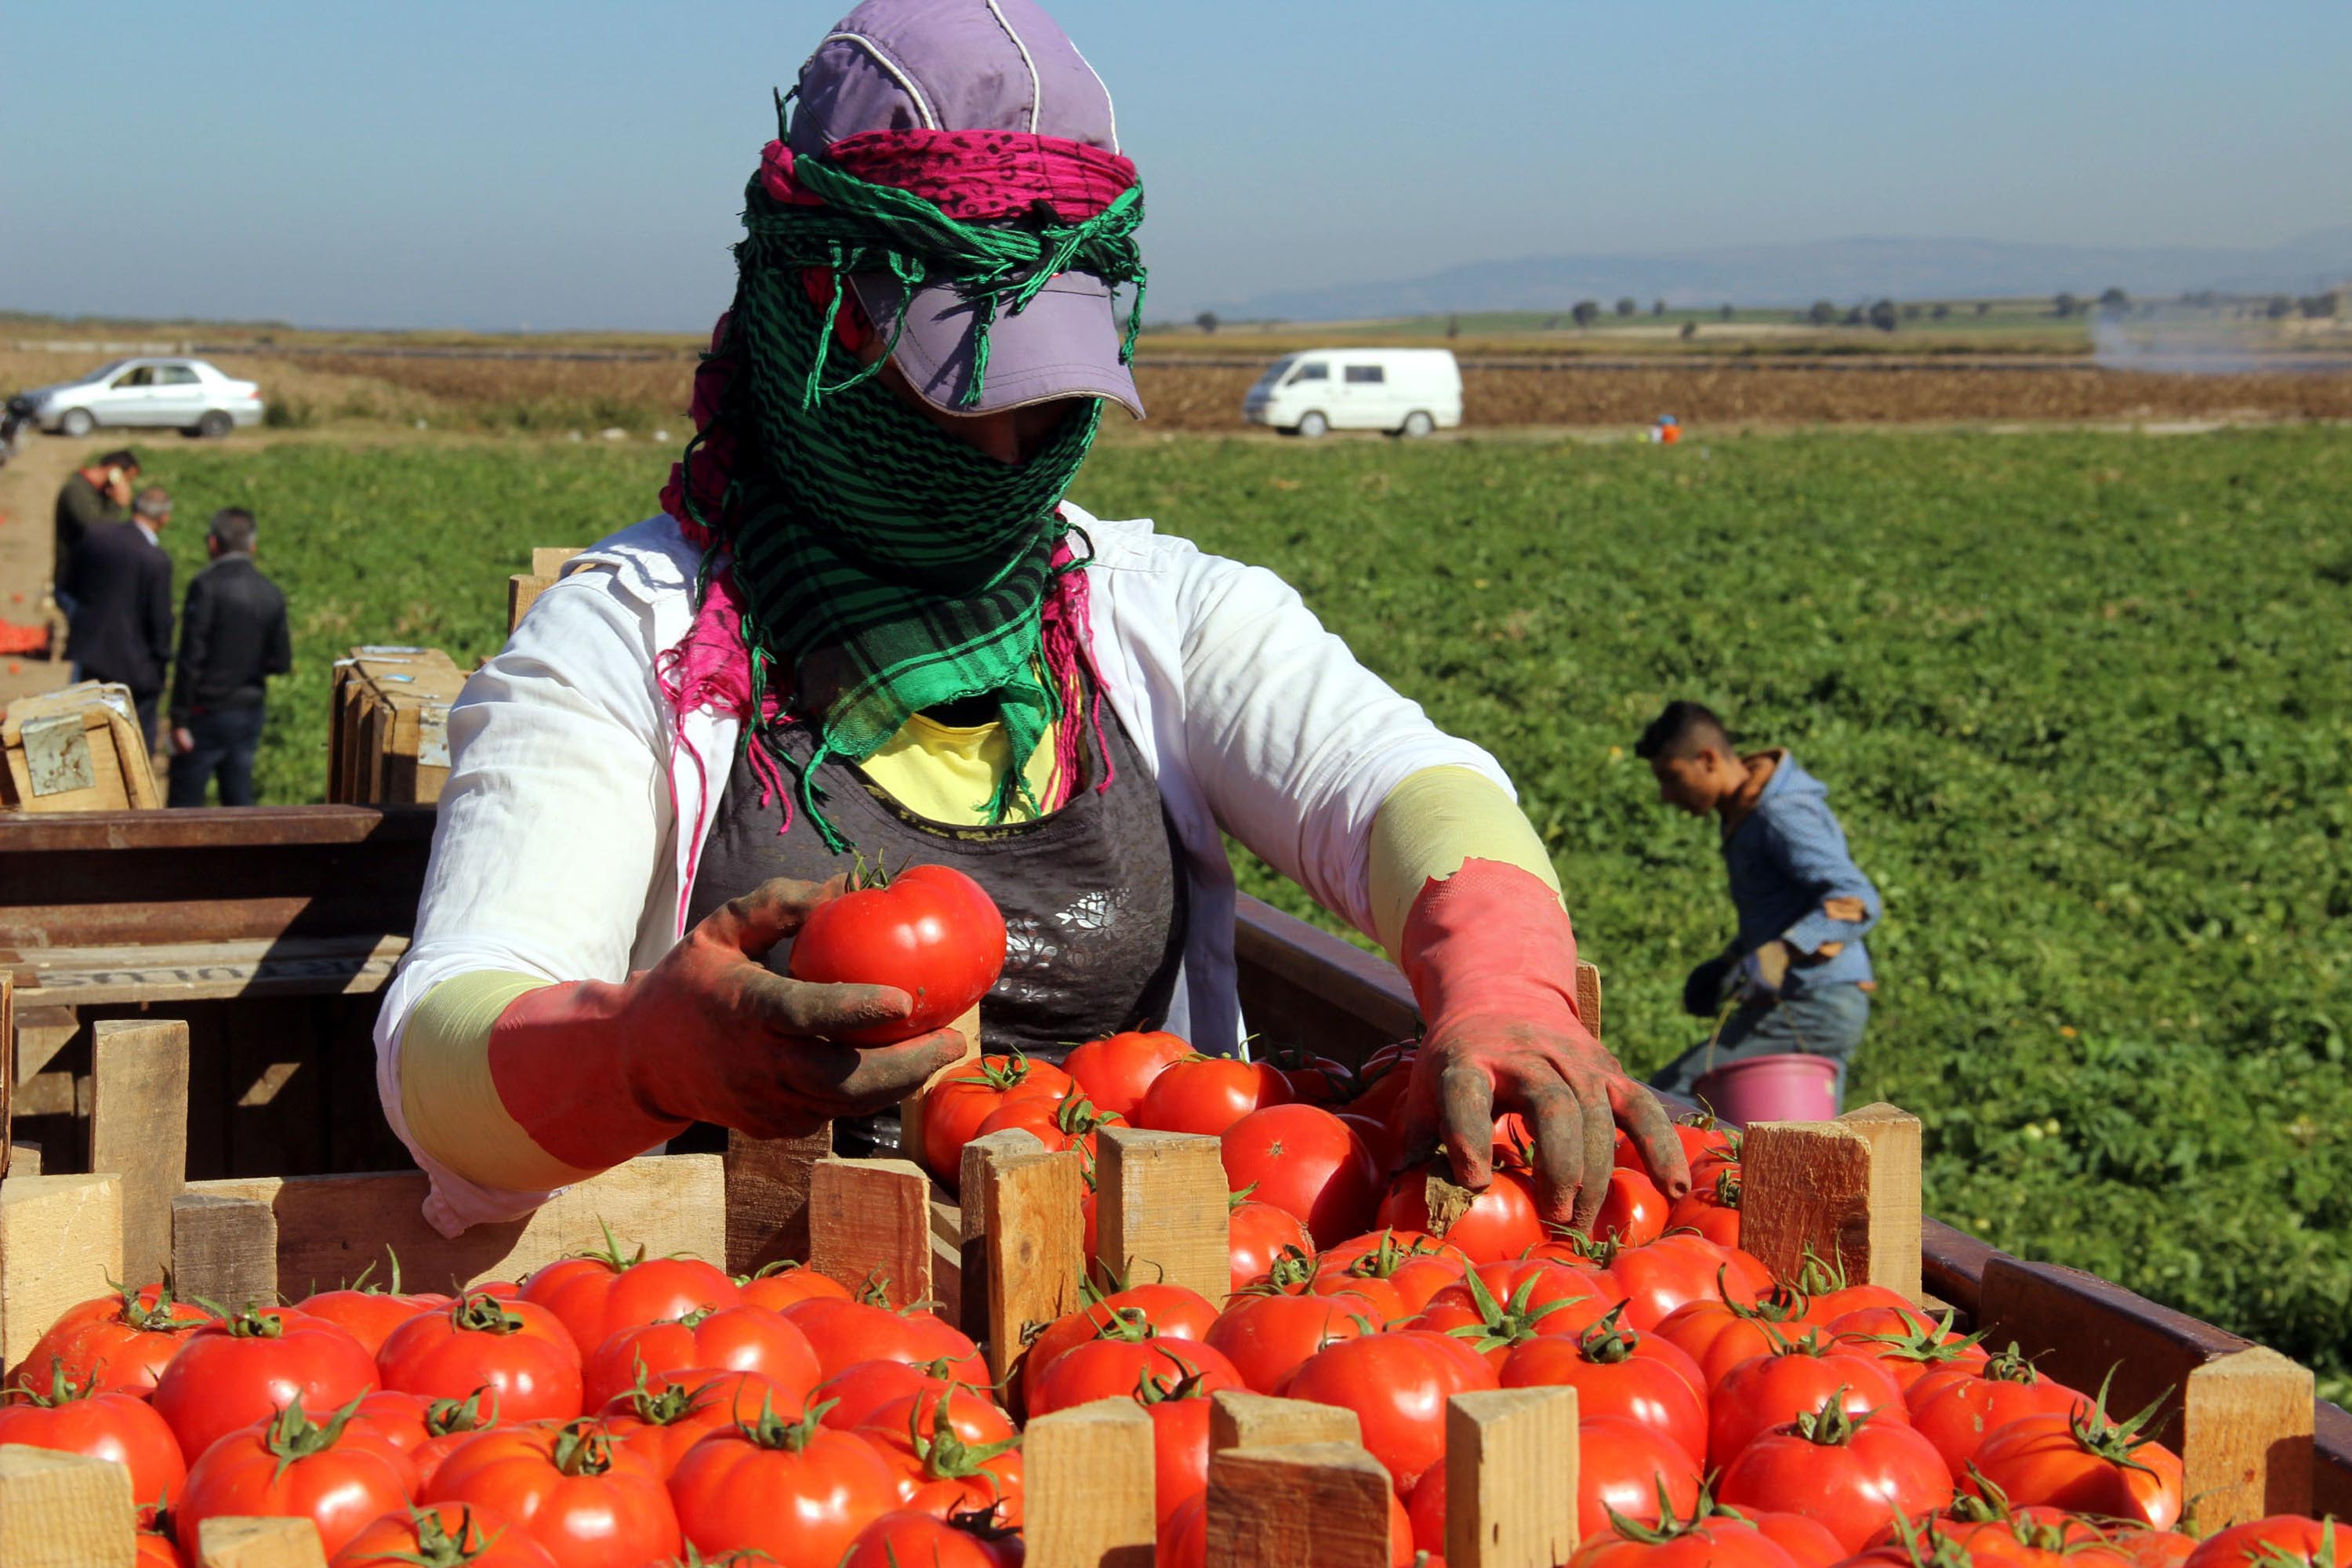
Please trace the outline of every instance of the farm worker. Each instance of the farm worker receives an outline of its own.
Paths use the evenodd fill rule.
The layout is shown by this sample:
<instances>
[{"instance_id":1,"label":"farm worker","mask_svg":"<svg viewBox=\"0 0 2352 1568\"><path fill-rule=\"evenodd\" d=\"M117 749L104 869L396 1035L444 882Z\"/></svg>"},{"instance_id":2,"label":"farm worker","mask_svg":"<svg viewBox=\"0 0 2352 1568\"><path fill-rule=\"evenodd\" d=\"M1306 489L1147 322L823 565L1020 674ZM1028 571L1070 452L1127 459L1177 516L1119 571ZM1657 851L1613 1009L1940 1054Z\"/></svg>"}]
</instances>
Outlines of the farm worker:
<instances>
[{"instance_id":1,"label":"farm worker","mask_svg":"<svg viewBox=\"0 0 2352 1568\"><path fill-rule=\"evenodd\" d=\"M1549 860L1496 763L1366 671L1280 580L1133 521L1097 519L1067 499L1107 400L1143 412L1128 361L1142 305L1141 191L1100 79L1034 0L867 0L818 46L748 187L736 297L695 383L692 438L654 517L590 549L470 683L448 719L452 758L414 942L381 1010L378 1079L387 1115L434 1180L426 1216L446 1232L528 1211L555 1188L658 1145L698 1120L771 1138L883 1110L959 1054L948 1031L862 1052L819 1037L907 1015L903 992L783 979L790 938L854 859L947 863L976 877L1006 915L1008 962L982 1014L987 1043L1041 1053L1122 1026L1161 1025L1213 1053L1240 1049L1229 832L1401 960L1428 1024L1408 1098L1414 1142L1450 1150L1458 1179L1486 1185L1493 1115L1518 1110L1536 1130L1542 1203L1558 1220L1596 1212L1621 1122L1678 1188L1687 1178L1665 1115L1575 1014L1575 941Z\"/></svg>"},{"instance_id":2,"label":"farm worker","mask_svg":"<svg viewBox=\"0 0 2352 1568\"><path fill-rule=\"evenodd\" d=\"M76 604L68 624L68 651L80 679L118 683L127 688L133 700L142 732L151 753L155 746L158 712L173 651L172 561L158 534L169 522L173 506L164 489L150 486L133 499L131 520L102 522L93 527L72 554L61 586Z\"/></svg>"},{"instance_id":3,"label":"farm worker","mask_svg":"<svg viewBox=\"0 0 2352 1568\"><path fill-rule=\"evenodd\" d=\"M1779 1053L1819 1054L1835 1061L1840 1099L1868 1019L1874 972L1863 939L1883 912L1879 893L1850 856L1843 830L1826 803L1826 788L1781 747L1740 756L1723 721L1702 704L1676 700L1645 731L1634 747L1658 781L1661 801L1696 816L1718 815L1738 931L1721 953L1697 965L1685 984L1685 1010L1709 1019L1737 1003L1717 1037L1685 1053L1650 1081L1656 1087L1686 1095L1709 1064Z\"/></svg>"},{"instance_id":4,"label":"farm worker","mask_svg":"<svg viewBox=\"0 0 2352 1568\"><path fill-rule=\"evenodd\" d=\"M287 602L283 592L258 570L254 559L258 526L251 510L227 507L214 513L205 542L211 563L193 577L185 593L171 709L173 751L168 801L170 806L201 806L216 774L223 806L253 805L252 768L265 723L266 680L292 669Z\"/></svg>"},{"instance_id":5,"label":"farm worker","mask_svg":"<svg viewBox=\"0 0 2352 1568\"><path fill-rule=\"evenodd\" d=\"M68 477L56 500L51 574L59 607L70 617L75 608L63 587L73 554L92 528L101 523L124 521L140 468L136 455L128 448L108 452Z\"/></svg>"}]
</instances>

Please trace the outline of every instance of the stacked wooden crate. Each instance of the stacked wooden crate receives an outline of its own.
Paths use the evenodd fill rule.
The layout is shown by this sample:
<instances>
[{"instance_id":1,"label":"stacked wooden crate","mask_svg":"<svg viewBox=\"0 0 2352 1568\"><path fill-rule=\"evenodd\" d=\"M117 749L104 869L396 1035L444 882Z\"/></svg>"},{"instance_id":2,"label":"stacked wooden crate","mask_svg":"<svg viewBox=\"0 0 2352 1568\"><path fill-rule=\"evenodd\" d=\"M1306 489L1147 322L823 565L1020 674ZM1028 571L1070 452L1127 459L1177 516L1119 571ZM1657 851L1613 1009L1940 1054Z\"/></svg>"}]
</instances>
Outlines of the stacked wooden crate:
<instances>
[{"instance_id":1,"label":"stacked wooden crate","mask_svg":"<svg viewBox=\"0 0 2352 1568\"><path fill-rule=\"evenodd\" d=\"M436 802L449 767L446 713L464 686L465 673L441 650L410 647L362 646L334 665L331 701L329 799L333 804L404 805Z\"/></svg>"},{"instance_id":2,"label":"stacked wooden crate","mask_svg":"<svg viewBox=\"0 0 2352 1568\"><path fill-rule=\"evenodd\" d=\"M121 685L85 681L46 694L22 698L10 704L0 725L0 746L5 749L5 773L0 773L0 809L40 813L144 809L161 806L148 749L130 691Z\"/></svg>"}]
</instances>

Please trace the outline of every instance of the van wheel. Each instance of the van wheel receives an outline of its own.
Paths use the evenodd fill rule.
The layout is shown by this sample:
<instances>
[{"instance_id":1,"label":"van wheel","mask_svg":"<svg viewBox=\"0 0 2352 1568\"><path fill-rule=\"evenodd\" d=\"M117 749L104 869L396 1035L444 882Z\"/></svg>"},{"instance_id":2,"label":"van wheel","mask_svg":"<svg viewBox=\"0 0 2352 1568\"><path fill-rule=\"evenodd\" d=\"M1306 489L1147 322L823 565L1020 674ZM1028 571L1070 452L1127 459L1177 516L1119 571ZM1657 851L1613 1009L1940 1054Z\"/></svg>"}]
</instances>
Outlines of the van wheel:
<instances>
[{"instance_id":1,"label":"van wheel","mask_svg":"<svg viewBox=\"0 0 2352 1568\"><path fill-rule=\"evenodd\" d=\"M233 417L226 411L215 409L208 411L202 416L196 427L199 434L205 438L218 439L227 437L233 428Z\"/></svg>"},{"instance_id":2,"label":"van wheel","mask_svg":"<svg viewBox=\"0 0 2352 1568\"><path fill-rule=\"evenodd\" d=\"M1414 411L1406 417L1401 428L1401 434L1406 437L1418 438L1428 436L1435 428L1433 417L1426 411Z\"/></svg>"},{"instance_id":3,"label":"van wheel","mask_svg":"<svg viewBox=\"0 0 2352 1568\"><path fill-rule=\"evenodd\" d=\"M1310 411L1301 416L1296 427L1296 433L1302 437L1312 439L1323 437L1329 428L1327 417L1320 411Z\"/></svg>"},{"instance_id":4,"label":"van wheel","mask_svg":"<svg viewBox=\"0 0 2352 1568\"><path fill-rule=\"evenodd\" d=\"M77 439L89 436L95 427L96 423L92 416L84 408L68 409L61 417L58 426L61 435Z\"/></svg>"}]
</instances>

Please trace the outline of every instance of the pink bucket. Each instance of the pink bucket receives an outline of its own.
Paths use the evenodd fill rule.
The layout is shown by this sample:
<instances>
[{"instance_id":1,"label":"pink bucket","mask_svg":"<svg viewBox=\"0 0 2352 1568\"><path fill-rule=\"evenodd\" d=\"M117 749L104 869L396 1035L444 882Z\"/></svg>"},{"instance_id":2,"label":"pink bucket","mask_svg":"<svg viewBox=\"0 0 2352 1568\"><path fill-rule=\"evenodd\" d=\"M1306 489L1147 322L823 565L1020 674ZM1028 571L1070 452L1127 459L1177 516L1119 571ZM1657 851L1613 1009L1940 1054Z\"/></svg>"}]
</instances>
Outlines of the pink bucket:
<instances>
[{"instance_id":1,"label":"pink bucket","mask_svg":"<svg viewBox=\"0 0 2352 1568\"><path fill-rule=\"evenodd\" d=\"M1722 1119L1738 1124L1771 1121L1826 1121L1837 1116L1836 1062L1828 1057L1784 1052L1725 1061L1697 1079L1692 1091Z\"/></svg>"}]
</instances>

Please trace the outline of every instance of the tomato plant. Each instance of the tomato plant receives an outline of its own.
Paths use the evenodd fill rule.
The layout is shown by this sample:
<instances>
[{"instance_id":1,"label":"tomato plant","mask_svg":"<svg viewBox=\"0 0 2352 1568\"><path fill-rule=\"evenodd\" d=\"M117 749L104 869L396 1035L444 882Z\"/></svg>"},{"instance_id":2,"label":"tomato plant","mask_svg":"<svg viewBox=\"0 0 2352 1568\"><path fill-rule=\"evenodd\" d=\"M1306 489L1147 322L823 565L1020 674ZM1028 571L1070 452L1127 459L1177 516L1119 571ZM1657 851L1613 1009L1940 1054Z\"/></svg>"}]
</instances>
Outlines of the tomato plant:
<instances>
[{"instance_id":1,"label":"tomato plant","mask_svg":"<svg viewBox=\"0 0 2352 1568\"><path fill-rule=\"evenodd\" d=\"M879 869L854 881L853 889L813 910L793 941L787 971L795 979L821 983L856 983L897 987L913 1001L909 1016L891 1024L839 1032L839 1040L862 1047L896 1043L946 1027L980 1002L1003 971L1007 936L1002 915L980 883L955 868L924 863L886 877Z\"/></svg>"}]
</instances>

